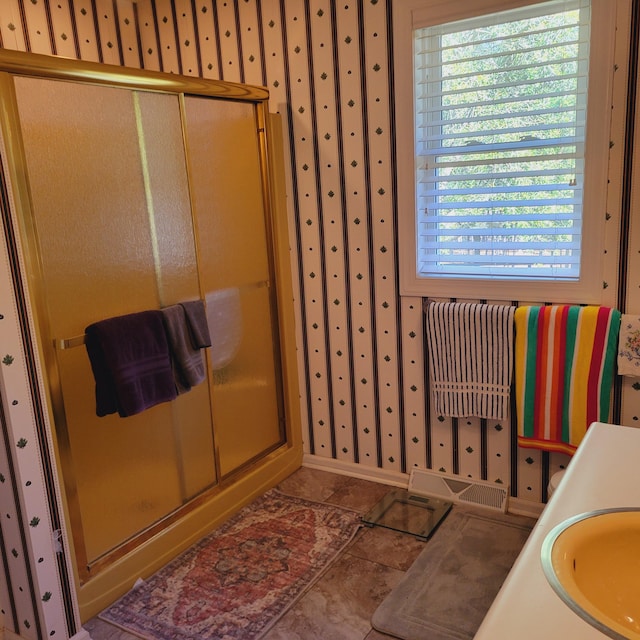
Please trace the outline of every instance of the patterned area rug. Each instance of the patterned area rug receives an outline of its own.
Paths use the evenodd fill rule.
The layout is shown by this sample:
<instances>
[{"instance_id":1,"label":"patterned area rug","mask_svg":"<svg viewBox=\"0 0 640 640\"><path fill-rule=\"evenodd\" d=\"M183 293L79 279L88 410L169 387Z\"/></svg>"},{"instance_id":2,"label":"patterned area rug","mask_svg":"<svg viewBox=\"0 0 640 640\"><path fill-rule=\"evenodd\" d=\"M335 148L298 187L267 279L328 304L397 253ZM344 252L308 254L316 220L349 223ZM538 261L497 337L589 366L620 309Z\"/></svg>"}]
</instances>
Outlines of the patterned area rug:
<instances>
[{"instance_id":1,"label":"patterned area rug","mask_svg":"<svg viewBox=\"0 0 640 640\"><path fill-rule=\"evenodd\" d=\"M283 615L320 575L355 534L360 526L360 515L354 511L308 501L271 490L250 504L215 531L101 613L99 617L141 637L162 640L249 640L259 638Z\"/></svg>"},{"instance_id":2,"label":"patterned area rug","mask_svg":"<svg viewBox=\"0 0 640 640\"><path fill-rule=\"evenodd\" d=\"M380 632L406 640L471 640L475 634L535 523L535 519L455 506L400 582L376 610L372 618L372 626Z\"/></svg>"}]
</instances>

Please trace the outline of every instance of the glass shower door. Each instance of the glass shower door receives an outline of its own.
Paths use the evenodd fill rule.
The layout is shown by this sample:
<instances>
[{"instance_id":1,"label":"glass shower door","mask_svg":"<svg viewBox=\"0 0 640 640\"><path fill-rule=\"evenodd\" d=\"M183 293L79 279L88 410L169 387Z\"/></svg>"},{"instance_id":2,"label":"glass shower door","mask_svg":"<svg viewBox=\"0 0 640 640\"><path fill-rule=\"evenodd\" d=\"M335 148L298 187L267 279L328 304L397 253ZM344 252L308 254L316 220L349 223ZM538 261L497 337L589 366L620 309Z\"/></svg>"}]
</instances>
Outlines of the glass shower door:
<instances>
[{"instance_id":1,"label":"glass shower door","mask_svg":"<svg viewBox=\"0 0 640 640\"><path fill-rule=\"evenodd\" d=\"M269 254L270 242L267 211L263 191L256 110L255 105L188 96L185 100L185 126L187 137L187 152L197 233L197 246L201 285L205 294L212 333L210 355L212 406L220 472L224 477L284 443L285 439L279 366L276 309Z\"/></svg>"},{"instance_id":2,"label":"glass shower door","mask_svg":"<svg viewBox=\"0 0 640 640\"><path fill-rule=\"evenodd\" d=\"M102 319L198 298L200 293L178 96L69 82L18 77L15 81L41 267L46 333L56 342L55 365L49 375L58 402L56 420L81 576L91 575L91 566L105 554L159 520L217 481L208 384L201 384L172 402L161 404L133 417L96 417L93 375L82 338L86 326Z\"/></svg>"}]
</instances>

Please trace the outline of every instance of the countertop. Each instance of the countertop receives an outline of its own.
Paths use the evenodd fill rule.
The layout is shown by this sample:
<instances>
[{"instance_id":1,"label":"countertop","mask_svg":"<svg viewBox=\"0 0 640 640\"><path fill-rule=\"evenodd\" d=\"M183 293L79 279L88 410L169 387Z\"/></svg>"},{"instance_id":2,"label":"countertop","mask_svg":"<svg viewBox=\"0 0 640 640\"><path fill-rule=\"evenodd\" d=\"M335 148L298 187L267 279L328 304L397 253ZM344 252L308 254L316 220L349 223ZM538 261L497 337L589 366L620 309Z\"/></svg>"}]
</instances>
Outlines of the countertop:
<instances>
[{"instance_id":1,"label":"countertop","mask_svg":"<svg viewBox=\"0 0 640 640\"><path fill-rule=\"evenodd\" d=\"M560 484L543 511L525 545L475 636L475 640L526 640L530 639L565 640L576 638L583 640L601 640L608 637L584 621L570 609L550 587L544 575L540 559L541 545L547 533L556 525L572 516L596 509L619 507L640 507L640 429L594 422L590 428L568 467Z\"/></svg>"}]
</instances>

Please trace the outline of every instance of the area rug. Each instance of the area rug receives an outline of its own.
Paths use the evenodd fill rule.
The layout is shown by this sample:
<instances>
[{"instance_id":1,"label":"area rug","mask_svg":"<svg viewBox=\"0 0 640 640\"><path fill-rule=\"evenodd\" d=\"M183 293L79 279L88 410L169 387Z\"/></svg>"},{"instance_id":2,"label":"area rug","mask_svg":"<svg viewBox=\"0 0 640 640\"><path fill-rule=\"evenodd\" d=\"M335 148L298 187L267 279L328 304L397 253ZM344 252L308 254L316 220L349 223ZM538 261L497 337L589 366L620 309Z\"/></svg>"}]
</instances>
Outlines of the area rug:
<instances>
[{"instance_id":1,"label":"area rug","mask_svg":"<svg viewBox=\"0 0 640 640\"><path fill-rule=\"evenodd\" d=\"M372 626L380 632L406 640L467 640L472 639L535 523L533 519L455 505L449 514L400 582L376 610L372 618Z\"/></svg>"},{"instance_id":2,"label":"area rug","mask_svg":"<svg viewBox=\"0 0 640 640\"><path fill-rule=\"evenodd\" d=\"M356 533L360 525L360 515L353 511L285 495L272 490L244 508L234 517L101 613L98 617L141 637L157 640L249 640L260 638L296 601L309 588Z\"/></svg>"}]
</instances>

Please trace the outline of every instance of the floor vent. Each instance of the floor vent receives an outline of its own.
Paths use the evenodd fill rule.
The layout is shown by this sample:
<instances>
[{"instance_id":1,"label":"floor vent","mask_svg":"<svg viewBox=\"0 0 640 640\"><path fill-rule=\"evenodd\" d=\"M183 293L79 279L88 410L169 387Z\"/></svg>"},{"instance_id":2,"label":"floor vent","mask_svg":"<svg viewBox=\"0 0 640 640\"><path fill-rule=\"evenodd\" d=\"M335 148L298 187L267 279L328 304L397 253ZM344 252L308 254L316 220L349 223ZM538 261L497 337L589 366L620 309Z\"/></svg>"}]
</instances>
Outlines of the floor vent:
<instances>
[{"instance_id":1,"label":"floor vent","mask_svg":"<svg viewBox=\"0 0 640 640\"><path fill-rule=\"evenodd\" d=\"M468 480L455 476L449 476L428 470L412 469L410 477L408 491L413 494L436 497L451 501L455 503L468 503L503 512L507 511L508 496L509 490L508 486L495 484L490 482L477 480Z\"/></svg>"}]
</instances>

